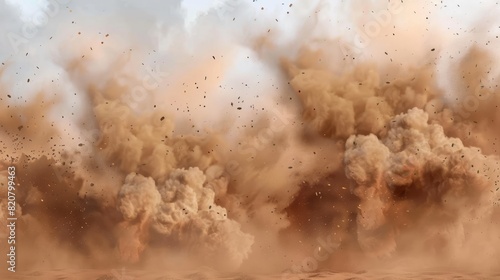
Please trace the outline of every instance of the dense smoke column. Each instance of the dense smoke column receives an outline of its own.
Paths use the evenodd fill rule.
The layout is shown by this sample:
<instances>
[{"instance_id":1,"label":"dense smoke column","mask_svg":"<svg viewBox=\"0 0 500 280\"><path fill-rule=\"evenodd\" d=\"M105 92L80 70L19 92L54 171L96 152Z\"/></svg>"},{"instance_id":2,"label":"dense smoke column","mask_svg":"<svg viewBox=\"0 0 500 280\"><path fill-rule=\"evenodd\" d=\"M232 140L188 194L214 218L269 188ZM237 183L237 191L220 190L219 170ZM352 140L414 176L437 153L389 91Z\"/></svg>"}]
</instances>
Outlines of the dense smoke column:
<instances>
[{"instance_id":1,"label":"dense smoke column","mask_svg":"<svg viewBox=\"0 0 500 280\"><path fill-rule=\"evenodd\" d=\"M474 248L483 232L485 237L498 230L497 226L489 226L498 214L498 159L490 153L496 142L495 132L482 130L490 122L496 122L495 114L486 114L497 99L493 94L495 90L486 83L491 56L474 46L461 58L460 68L451 71L460 75L458 85L465 85L458 102L448 102L437 83L433 66L417 69L400 70L393 80L383 80L383 73L371 65L358 65L340 75L317 65L318 54L311 55L307 49L302 52L296 62L284 61L283 65L291 80L290 84L302 102L303 117L320 138L329 138L337 142L346 143L340 170L347 175L351 193L360 200L353 199L350 209L354 209L356 224L352 231L360 250L373 261L377 259L410 257L423 260L427 257L450 258L442 265L456 265L467 261L467 253ZM302 209L291 216L292 224L300 224L305 232L312 232L311 228L317 229L317 218L311 218L307 213L323 217L332 215L332 210L308 212L306 208L325 209L342 203L332 198L322 201L306 198L325 190L323 182L334 176L339 184L344 181L337 171L330 171L330 175L318 177L319 184L311 192L305 183L290 209ZM469 119L463 119L457 108L464 105L463 100L479 102L478 95L483 101L487 96L491 102L481 103L466 115ZM481 255L481 260L498 253L491 249ZM486 63L478 67L476 63L477 58ZM488 152L482 152L480 148L468 147L472 144L483 148ZM478 261L471 265L489 265ZM460 138L464 138L468 145L463 144ZM331 163L339 160L332 156ZM432 261L427 261L425 265L432 265ZM485 143L487 138L494 143ZM448 134L459 138L448 138ZM328 223L322 224L328 228Z\"/></svg>"},{"instance_id":2,"label":"dense smoke column","mask_svg":"<svg viewBox=\"0 0 500 280\"><path fill-rule=\"evenodd\" d=\"M214 141L204 138L192 136L176 136L173 121L158 113L137 116L120 100L121 96L116 94L113 79L108 86L100 91L89 90L100 135L97 146L105 159L120 169L126 175L123 186L119 187L116 205L122 214L124 221L118 225L124 233L119 236L119 250L123 259L134 262L140 261L142 253L148 250L150 242L175 246L193 256L192 262L197 263L194 257L199 258L199 263L211 264L223 269L233 269L239 267L251 250L253 236L242 232L239 224L228 217L226 209L216 204L215 196L223 197L227 188L227 180L220 180L221 168L217 164L212 145ZM170 254L167 249L163 254Z\"/></svg>"},{"instance_id":3,"label":"dense smoke column","mask_svg":"<svg viewBox=\"0 0 500 280\"><path fill-rule=\"evenodd\" d=\"M495 209L495 202L498 198L497 184L500 165L497 156L484 156L479 148L465 147L459 139L446 137L441 126L437 124L429 124L428 114L416 108L392 118L387 136L379 139L373 135L361 136L351 136L347 141L344 159L347 176L354 181L353 193L361 199L357 219L358 240L363 250L370 254L381 255L390 255L402 248L432 253L458 259L462 258L461 251L468 246L475 246L469 241L477 241L470 237L482 230L481 226L490 222ZM404 242L411 237L418 238L410 247Z\"/></svg>"}]
</instances>

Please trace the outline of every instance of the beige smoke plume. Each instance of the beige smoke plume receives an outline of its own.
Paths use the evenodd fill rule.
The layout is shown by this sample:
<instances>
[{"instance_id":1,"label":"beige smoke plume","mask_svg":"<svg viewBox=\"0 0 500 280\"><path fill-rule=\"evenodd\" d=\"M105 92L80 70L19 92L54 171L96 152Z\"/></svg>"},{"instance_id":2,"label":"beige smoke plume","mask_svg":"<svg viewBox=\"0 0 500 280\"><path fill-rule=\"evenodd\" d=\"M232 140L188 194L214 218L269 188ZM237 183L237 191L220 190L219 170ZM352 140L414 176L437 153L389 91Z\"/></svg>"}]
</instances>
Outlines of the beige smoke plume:
<instances>
[{"instance_id":1,"label":"beige smoke plume","mask_svg":"<svg viewBox=\"0 0 500 280\"><path fill-rule=\"evenodd\" d=\"M151 228L160 234L173 239L177 243L185 246L195 253L208 254L213 257L224 257L226 268L238 267L247 256L254 239L249 235L241 232L240 227L236 222L228 219L226 209L216 205L214 201L215 195L213 190L204 187L205 175L197 168L192 168L188 170L179 169L172 172L169 178L160 186L155 186L154 180L134 173L127 176L125 182L119 194L119 207L126 221L131 224L136 223L139 231L144 231L144 224L149 224ZM139 259L139 254L131 253L134 258ZM130 240L123 240L123 244L129 244ZM141 252L141 247L136 249ZM210 260L205 258L205 262Z\"/></svg>"},{"instance_id":2,"label":"beige smoke plume","mask_svg":"<svg viewBox=\"0 0 500 280\"><path fill-rule=\"evenodd\" d=\"M329 251L317 268L344 270L361 269L398 262L404 267L416 267L420 264L483 269L493 268L499 255L499 162L496 144L498 134L493 128L498 119L493 57L488 51L473 45L452 64L450 84L443 86L434 55L419 60L402 51L385 64L377 57L351 64L337 50L338 42L330 39L319 45L317 38L294 36L290 43L280 37L286 31L269 29L274 20L250 24L258 31L240 41L241 34L215 35L211 32L221 25L210 11L191 27L194 39L174 33L171 45L173 75L156 82L135 67L150 59L150 42L142 43L143 29L129 26L134 38L100 34L72 40L53 58L68 85L63 89L47 84L32 100L1 98L1 170L12 164L18 168L18 206L20 250L25 267L50 269L60 267L114 267L125 264L141 268L159 267L171 269L190 268L207 265L223 270L259 272L280 272L315 253L310 248ZM223 78L232 76L228 65L255 55L273 76L272 94L246 81L235 86ZM72 90L77 116L60 115L59 106ZM11 90L10 76L2 72L3 97ZM0 193L0 219L6 220L6 198ZM385 46L381 39L371 38L374 52ZM317 239L338 241L338 249L328 247ZM385 27L383 34L399 31L395 24ZM189 32L174 21L173 27L178 33ZM137 100L137 85L147 89ZM245 50L243 59L236 56L238 47ZM390 48L398 48L397 39L390 39ZM134 54L130 45L135 45L142 53ZM204 46L190 51L189 44ZM0 173L1 185L8 180ZM218 90L238 97L221 95ZM76 33L69 27L63 32Z\"/></svg>"},{"instance_id":3,"label":"beige smoke plume","mask_svg":"<svg viewBox=\"0 0 500 280\"><path fill-rule=\"evenodd\" d=\"M122 187L118 190L117 206L125 221L119 225L124 232L120 237L119 250L123 258L137 262L149 243L156 242L173 243L177 246L188 250L192 257L198 256L201 263L210 263L224 269L238 268L249 255L253 241L253 236L242 232L238 223L228 217L227 210L216 203L215 196L225 197L228 181L221 178L221 167L217 165L215 153L210 154L216 141L208 138L175 135L174 122L167 116L157 114L138 116L118 98L123 97L115 93L115 81L111 79L109 84L103 89L103 94L96 90L92 97L96 123L100 132L100 139L95 143L105 159L118 167L126 176ZM215 139L216 135L208 136Z\"/></svg>"},{"instance_id":4,"label":"beige smoke plume","mask_svg":"<svg viewBox=\"0 0 500 280\"><path fill-rule=\"evenodd\" d=\"M493 89L479 86L485 84L486 71L468 72L467 83L472 84L463 90L463 96L473 98L483 95L481 99L471 99L479 105L465 115L456 108L463 106L463 97L456 102L446 100L435 79L435 68L426 66L420 69L388 69L389 73L400 71L395 80L382 80L386 72L378 70L375 65L359 65L339 76L317 64L319 54L314 55L306 48L294 63L286 60L283 65L291 80L290 84L301 100L303 107L303 117L318 136L342 142L346 139L342 162L345 173L351 185L351 191L360 201L350 197L351 207L343 208L346 213L356 212L355 225L345 226L344 244L356 243L370 259L394 259L410 256L415 259L406 262L407 266L430 265L436 260L442 265L491 268L499 251L489 246L498 247L498 240L492 236L498 233L498 202L499 158L490 151L494 148L497 132L482 129L497 119L495 114L489 114L491 106L499 101ZM487 52L474 46L462 59L457 74L466 72L478 58L489 61ZM325 186L331 180L328 176L320 176L315 186L314 192L342 192ZM304 198L309 203L318 203L326 208L329 203L336 203L338 198L322 201ZM476 248L483 248L483 254L471 262L470 254ZM453 138L446 135L452 135L466 139L467 143L477 145L481 148L467 146L458 138ZM339 183L343 185L345 180L341 174L332 172ZM492 243L484 242L481 238L493 239ZM324 54L328 58L328 51L321 50ZM325 168L318 164L318 171ZM339 160L331 156L332 162ZM338 236L338 229L333 230ZM480 102L485 99L491 102ZM482 152L482 148L490 152Z\"/></svg>"},{"instance_id":5,"label":"beige smoke plume","mask_svg":"<svg viewBox=\"0 0 500 280\"><path fill-rule=\"evenodd\" d=\"M418 236L418 250L443 251L448 256L458 257L471 231L475 230L475 225L489 223L500 194L496 191L499 173L499 162L497 156L484 156L478 148L465 147L459 139L446 137L441 126L429 123L428 113L416 108L392 118L387 136L379 140L375 135L359 136L352 136L347 140L344 161L347 176L354 181L353 191L360 199L357 233L361 248L371 254L389 255L395 252L402 236L409 234Z\"/></svg>"}]
</instances>

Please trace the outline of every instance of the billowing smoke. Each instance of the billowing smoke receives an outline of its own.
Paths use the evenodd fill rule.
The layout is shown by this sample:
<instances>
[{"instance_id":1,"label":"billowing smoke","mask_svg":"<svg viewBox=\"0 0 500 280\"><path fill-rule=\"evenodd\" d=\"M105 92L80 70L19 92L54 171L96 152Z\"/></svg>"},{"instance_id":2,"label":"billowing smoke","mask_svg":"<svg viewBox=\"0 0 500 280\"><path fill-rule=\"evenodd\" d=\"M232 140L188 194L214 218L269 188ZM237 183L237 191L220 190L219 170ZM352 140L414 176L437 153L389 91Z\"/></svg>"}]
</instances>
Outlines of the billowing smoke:
<instances>
[{"instance_id":1,"label":"billowing smoke","mask_svg":"<svg viewBox=\"0 0 500 280\"><path fill-rule=\"evenodd\" d=\"M22 267L46 269L73 267L117 268L120 264L139 268L186 269L206 265L221 270L255 272L308 271L316 269L355 270L399 264L403 267L460 267L473 270L493 268L500 254L499 163L496 127L499 121L496 55L478 43L460 48L446 38L431 42L436 33L409 26L401 18L422 22L414 10L435 11L429 3L388 4L381 0L371 4L377 21L366 17L359 3L333 5L319 0L307 4L287 1L278 7L250 1L223 2L190 13L191 1L151 1L147 4L111 0L100 9L97 1L63 3L55 0L48 24L36 25L36 36L26 38L9 32L10 45L17 40L1 71L0 184L4 190L8 181L7 166L16 166L16 196L19 240L18 253ZM331 10L348 11L344 32L329 33ZM373 27L378 21L377 32L369 32L346 53L345 40ZM0 192L0 220L5 221L8 214L6 192ZM108 25L110 20L125 24L125 28ZM409 49L408 37L417 40ZM88 13L96 13L90 21Z\"/></svg>"},{"instance_id":2,"label":"billowing smoke","mask_svg":"<svg viewBox=\"0 0 500 280\"><path fill-rule=\"evenodd\" d=\"M215 204L215 194L213 190L204 186L206 179L204 173L197 168L191 168L187 170L180 169L172 171L169 179L156 188L154 180L134 173L127 176L125 182L119 194L119 208L125 219L130 225L137 224L137 238L141 238L141 232L147 224L159 234L174 239L172 241L192 249L194 253L203 253L212 256L225 256L226 265L230 267L238 267L244 259L248 257L253 240L252 236L242 232L238 223L228 218L226 209ZM128 248L123 250L133 250L124 254L138 260L140 252L143 248ZM123 240L124 246L130 245L130 240ZM136 244L143 245L139 240Z\"/></svg>"},{"instance_id":3,"label":"billowing smoke","mask_svg":"<svg viewBox=\"0 0 500 280\"><path fill-rule=\"evenodd\" d=\"M447 137L439 124L429 124L429 115L420 109L415 108L396 116L389 123L389 129L386 136L380 139L373 134L352 136L347 140L344 158L346 174L353 182L352 191L360 200L357 222L357 231L360 247L369 254L388 255L394 253L406 234L418 236L412 245L417 250L435 250L448 256L458 257L471 230L475 230L475 225L490 223L500 193L496 192L499 175L499 162L497 157L482 155L480 148L464 147L460 139Z\"/></svg>"}]
</instances>

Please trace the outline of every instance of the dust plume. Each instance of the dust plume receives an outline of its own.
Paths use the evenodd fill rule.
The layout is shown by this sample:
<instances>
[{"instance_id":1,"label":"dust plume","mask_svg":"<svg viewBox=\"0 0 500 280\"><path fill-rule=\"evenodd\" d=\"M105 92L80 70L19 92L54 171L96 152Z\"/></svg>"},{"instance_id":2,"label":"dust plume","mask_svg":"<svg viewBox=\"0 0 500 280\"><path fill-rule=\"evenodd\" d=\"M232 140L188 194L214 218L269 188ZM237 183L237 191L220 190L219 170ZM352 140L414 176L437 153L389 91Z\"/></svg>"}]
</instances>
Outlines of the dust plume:
<instances>
[{"instance_id":1,"label":"dust plume","mask_svg":"<svg viewBox=\"0 0 500 280\"><path fill-rule=\"evenodd\" d=\"M123 265L144 270L189 270L206 266L229 273L297 273L317 270L350 271L379 268L424 269L438 268L477 271L493 271L500 255L499 163L496 126L500 120L497 80L500 74L493 46L479 44L487 32L479 32L472 45L450 37L443 20L437 18L446 6L429 1L404 3L385 1L338 3L331 1L286 1L278 5L246 1L223 1L204 7L185 1L149 1L141 5L127 1L83 1L52 1L50 22L36 26L37 36L20 41L15 36L14 54L4 58L0 75L0 152L0 183L3 188L8 180L7 166L16 167L19 271L71 268L113 269ZM0 220L7 220L7 196L3 190L0 194ZM471 24L479 30L488 30L494 23ZM338 29L330 30L335 17ZM14 11L11 3L0 6Z\"/></svg>"}]
</instances>

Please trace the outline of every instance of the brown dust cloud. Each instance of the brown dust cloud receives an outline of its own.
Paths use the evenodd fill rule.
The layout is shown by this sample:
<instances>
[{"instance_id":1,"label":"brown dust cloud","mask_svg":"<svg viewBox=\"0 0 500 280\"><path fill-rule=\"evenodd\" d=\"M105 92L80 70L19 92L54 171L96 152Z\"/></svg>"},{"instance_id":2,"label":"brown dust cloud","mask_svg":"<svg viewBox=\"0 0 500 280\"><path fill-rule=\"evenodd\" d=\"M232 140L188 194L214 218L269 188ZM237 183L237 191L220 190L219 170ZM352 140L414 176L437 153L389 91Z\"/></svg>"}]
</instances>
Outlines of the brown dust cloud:
<instances>
[{"instance_id":1,"label":"brown dust cloud","mask_svg":"<svg viewBox=\"0 0 500 280\"><path fill-rule=\"evenodd\" d=\"M0 80L0 202L2 274L9 279L22 275L41 280L45 271L92 269L103 271L101 279L147 279L131 273L121 278L115 275L120 268L146 272L199 271L193 276L209 279L215 275L279 275L286 279L309 273L358 273L359 278L371 271L455 271L493 275L500 265L500 192L499 71L500 22L495 18L500 8L494 0L473 4L463 1L278 1L271 3L260 1L150 1L50 1L42 5L46 21L23 18L21 9L7 2L0 5L4 17ZM16 167L16 274L7 273L8 166Z\"/></svg>"}]
</instances>

